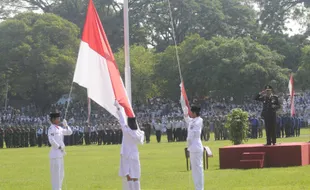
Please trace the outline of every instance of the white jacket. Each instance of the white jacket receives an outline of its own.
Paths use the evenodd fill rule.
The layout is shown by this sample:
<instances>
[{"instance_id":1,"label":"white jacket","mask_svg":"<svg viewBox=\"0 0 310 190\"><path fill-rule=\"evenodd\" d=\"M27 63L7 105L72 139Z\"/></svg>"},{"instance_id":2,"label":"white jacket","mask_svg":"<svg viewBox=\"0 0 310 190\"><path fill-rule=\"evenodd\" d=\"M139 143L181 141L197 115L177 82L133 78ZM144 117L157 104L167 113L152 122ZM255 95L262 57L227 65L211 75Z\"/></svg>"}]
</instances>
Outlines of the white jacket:
<instances>
[{"instance_id":1,"label":"white jacket","mask_svg":"<svg viewBox=\"0 0 310 190\"><path fill-rule=\"evenodd\" d=\"M62 127L51 124L51 125L48 130L48 138L50 145L51 143L50 158L60 158L64 156L65 152L64 150L65 146L63 139L64 135L68 135L67 136L72 134L72 131L69 125L67 129L62 128ZM59 146L61 146L61 149L59 149Z\"/></svg>"},{"instance_id":2,"label":"white jacket","mask_svg":"<svg viewBox=\"0 0 310 190\"><path fill-rule=\"evenodd\" d=\"M122 129L123 135L121 150L121 155L126 158L133 159L139 159L139 154L137 145L139 144L143 144L144 140L144 132L140 130L139 126L137 130L131 130L126 124L123 114L119 111L117 111L118 114L120 119L119 121Z\"/></svg>"},{"instance_id":3,"label":"white jacket","mask_svg":"<svg viewBox=\"0 0 310 190\"><path fill-rule=\"evenodd\" d=\"M187 117L185 117L185 120L188 125L188 132L187 139L188 151L193 152L203 152L203 146L201 140L201 132L203 125L203 119L200 117L193 118Z\"/></svg>"}]
</instances>

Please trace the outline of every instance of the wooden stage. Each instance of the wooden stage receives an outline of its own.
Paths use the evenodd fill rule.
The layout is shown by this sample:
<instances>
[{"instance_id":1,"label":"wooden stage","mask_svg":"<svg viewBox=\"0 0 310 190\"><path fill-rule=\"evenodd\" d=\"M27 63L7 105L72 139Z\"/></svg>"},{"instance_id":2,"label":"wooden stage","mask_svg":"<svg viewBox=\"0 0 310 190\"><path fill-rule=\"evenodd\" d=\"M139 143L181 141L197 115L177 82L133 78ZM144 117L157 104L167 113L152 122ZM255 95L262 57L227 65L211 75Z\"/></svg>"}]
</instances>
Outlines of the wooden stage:
<instances>
[{"instance_id":1,"label":"wooden stage","mask_svg":"<svg viewBox=\"0 0 310 190\"><path fill-rule=\"evenodd\" d=\"M281 143L279 144L266 146L262 144L247 144L228 146L219 149L219 155L220 169L247 169L252 168L275 167L303 166L310 164L310 143L300 142L295 142L293 143Z\"/></svg>"}]
</instances>

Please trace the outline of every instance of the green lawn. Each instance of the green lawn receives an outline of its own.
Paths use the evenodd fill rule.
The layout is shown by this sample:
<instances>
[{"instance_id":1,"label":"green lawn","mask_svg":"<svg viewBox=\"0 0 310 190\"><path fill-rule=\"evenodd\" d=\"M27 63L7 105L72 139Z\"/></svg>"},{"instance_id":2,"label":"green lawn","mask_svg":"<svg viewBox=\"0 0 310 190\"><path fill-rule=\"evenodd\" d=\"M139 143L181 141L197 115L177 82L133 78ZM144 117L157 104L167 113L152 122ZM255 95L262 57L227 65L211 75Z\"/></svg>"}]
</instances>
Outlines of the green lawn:
<instances>
[{"instance_id":1,"label":"green lawn","mask_svg":"<svg viewBox=\"0 0 310 190\"><path fill-rule=\"evenodd\" d=\"M256 190L260 189L285 190L310 189L310 166L299 167L263 169L243 170L219 170L219 148L227 145L231 145L230 141L215 141L211 140L210 142L203 142L203 144L209 146L213 152L214 157L209 159L209 170L205 171L205 189L209 190L213 189L226 190L240 190L251 189ZM65 179L63 190L121 190L121 182L118 176L119 159L120 145L98 146L83 146L67 147L67 155L65 158ZM141 186L142 190L183 190L194 189L192 184L191 173L186 171L184 152L185 142L177 143L168 143L165 136L162 137L163 143L157 144L153 135L151 143L140 146L140 154L142 173ZM0 190L46 190L51 189L49 167L49 148L46 147L42 148L4 149L0 149ZM278 139L278 142L307 142L310 140L309 136L310 130L302 130L302 137L292 138ZM251 141L250 139L248 143L265 143L265 138Z\"/></svg>"}]
</instances>

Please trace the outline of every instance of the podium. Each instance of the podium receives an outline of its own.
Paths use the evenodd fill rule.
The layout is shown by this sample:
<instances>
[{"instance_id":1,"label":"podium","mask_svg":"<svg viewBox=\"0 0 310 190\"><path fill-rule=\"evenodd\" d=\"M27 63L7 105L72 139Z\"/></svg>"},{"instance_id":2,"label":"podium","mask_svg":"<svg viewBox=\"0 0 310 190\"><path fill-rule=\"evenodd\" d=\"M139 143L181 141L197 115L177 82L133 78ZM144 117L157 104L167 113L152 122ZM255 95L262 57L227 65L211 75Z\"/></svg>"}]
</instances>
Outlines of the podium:
<instances>
[{"instance_id":1,"label":"podium","mask_svg":"<svg viewBox=\"0 0 310 190\"><path fill-rule=\"evenodd\" d=\"M209 157L213 157L213 155L209 147L205 146L204 148L203 146L203 166L204 170L208 169L208 159ZM187 147L184 149L185 153L186 161L186 166L188 172L191 168L189 160L190 156L190 154L187 148Z\"/></svg>"}]
</instances>

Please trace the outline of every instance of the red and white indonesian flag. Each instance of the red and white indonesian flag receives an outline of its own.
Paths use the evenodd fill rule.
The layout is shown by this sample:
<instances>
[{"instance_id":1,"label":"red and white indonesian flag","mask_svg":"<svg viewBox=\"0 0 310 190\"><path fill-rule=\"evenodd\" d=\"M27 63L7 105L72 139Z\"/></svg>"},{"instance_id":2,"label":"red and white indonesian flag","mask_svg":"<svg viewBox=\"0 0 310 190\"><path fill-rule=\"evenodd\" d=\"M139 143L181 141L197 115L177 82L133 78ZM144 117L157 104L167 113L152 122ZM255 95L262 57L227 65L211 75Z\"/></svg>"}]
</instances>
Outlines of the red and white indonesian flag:
<instances>
[{"instance_id":1,"label":"red and white indonesian flag","mask_svg":"<svg viewBox=\"0 0 310 190\"><path fill-rule=\"evenodd\" d=\"M88 9L80 46L74 77L73 81L87 89L88 97L104 108L118 119L117 110L114 104L115 100L118 100L119 104L123 107L127 117L134 117L134 113L130 103L114 57L104 30L92 0L89 1Z\"/></svg>"},{"instance_id":2,"label":"red and white indonesian flag","mask_svg":"<svg viewBox=\"0 0 310 190\"><path fill-rule=\"evenodd\" d=\"M292 74L290 77L288 88L289 88L290 98L291 112L291 116L294 116L295 115L294 100L294 93L295 95L294 88L294 82Z\"/></svg>"},{"instance_id":3,"label":"red and white indonesian flag","mask_svg":"<svg viewBox=\"0 0 310 190\"><path fill-rule=\"evenodd\" d=\"M184 83L185 82L181 81L180 88L181 88L181 92L180 101L182 109L183 111L186 107L188 109L188 113L191 118L191 110L187 96L185 88Z\"/></svg>"}]
</instances>

